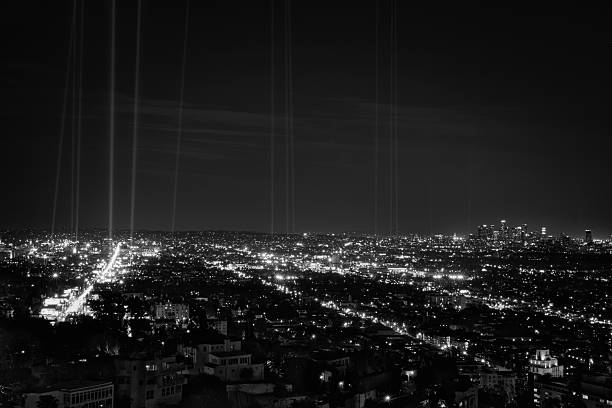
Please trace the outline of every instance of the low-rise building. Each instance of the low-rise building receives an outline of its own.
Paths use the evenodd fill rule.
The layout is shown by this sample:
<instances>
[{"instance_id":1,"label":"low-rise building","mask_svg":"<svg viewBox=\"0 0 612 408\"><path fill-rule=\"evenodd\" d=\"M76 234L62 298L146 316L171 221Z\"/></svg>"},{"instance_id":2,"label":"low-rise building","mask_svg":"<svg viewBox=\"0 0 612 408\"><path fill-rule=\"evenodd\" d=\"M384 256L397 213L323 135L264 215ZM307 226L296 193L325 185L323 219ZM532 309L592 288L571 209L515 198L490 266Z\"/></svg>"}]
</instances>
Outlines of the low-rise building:
<instances>
[{"instance_id":1,"label":"low-rise building","mask_svg":"<svg viewBox=\"0 0 612 408\"><path fill-rule=\"evenodd\" d=\"M514 371L507 369L482 367L480 374L480 379L479 386L482 388L495 390L504 394L507 401L511 401L515 399L516 395L516 375Z\"/></svg>"},{"instance_id":2,"label":"low-rise building","mask_svg":"<svg viewBox=\"0 0 612 408\"><path fill-rule=\"evenodd\" d=\"M209 319L208 321L208 325L210 328L215 330L224 335L227 335L228 331L227 324L227 320L215 319Z\"/></svg>"},{"instance_id":3,"label":"low-rise building","mask_svg":"<svg viewBox=\"0 0 612 408\"><path fill-rule=\"evenodd\" d=\"M561 401L571 394L567 382L560 380L551 380L545 377L543 378L534 380L533 391L534 400L533 400L535 407L545 407L552 400L556 400Z\"/></svg>"},{"instance_id":4,"label":"low-rise building","mask_svg":"<svg viewBox=\"0 0 612 408\"><path fill-rule=\"evenodd\" d=\"M252 364L252 354L237 350L235 351L230 351L212 352L208 353L208 361L204 368L204 373L215 376L225 382L252 381L259 381L264 379L264 364Z\"/></svg>"},{"instance_id":5,"label":"low-rise building","mask_svg":"<svg viewBox=\"0 0 612 408\"><path fill-rule=\"evenodd\" d=\"M159 357L143 354L119 358L115 361L116 375L116 392L118 397L130 398L132 408L153 408L162 405L176 405L182 400L182 387L187 382L183 374L184 365L176 362L176 356Z\"/></svg>"},{"instance_id":6,"label":"low-rise building","mask_svg":"<svg viewBox=\"0 0 612 408\"><path fill-rule=\"evenodd\" d=\"M209 361L209 354L212 353L237 351L241 351L241 340L233 339L220 335L208 334L201 336L195 336L178 344L177 348L179 353L191 362L190 372L195 374L204 372L204 368Z\"/></svg>"},{"instance_id":7,"label":"low-rise building","mask_svg":"<svg viewBox=\"0 0 612 408\"><path fill-rule=\"evenodd\" d=\"M604 406L612 406L612 376L608 374L588 373L590 374L584 374L580 377L579 384L580 396L583 403L589 408L594 408Z\"/></svg>"},{"instance_id":8,"label":"low-rise building","mask_svg":"<svg viewBox=\"0 0 612 408\"><path fill-rule=\"evenodd\" d=\"M54 400L58 408L113 408L114 394L114 387L112 382L106 381L90 381L80 380L51 385L44 388L24 393L24 408L37 408L44 405L44 399Z\"/></svg>"},{"instance_id":9,"label":"low-rise building","mask_svg":"<svg viewBox=\"0 0 612 408\"><path fill-rule=\"evenodd\" d=\"M478 408L478 388L473 386L461 388L455 391L455 397L454 406L461 408Z\"/></svg>"},{"instance_id":10,"label":"low-rise building","mask_svg":"<svg viewBox=\"0 0 612 408\"><path fill-rule=\"evenodd\" d=\"M350 359L349 355L341 351L329 350L320 351L314 352L312 356L315 361L326 366L334 369L338 373L340 377L344 377L348 368L350 363Z\"/></svg>"},{"instance_id":11,"label":"low-rise building","mask_svg":"<svg viewBox=\"0 0 612 408\"><path fill-rule=\"evenodd\" d=\"M189 306L185 304L177 303L171 303L159 303L155 305L155 316L156 320L167 321L172 321L176 324L180 326L186 326L189 321Z\"/></svg>"}]
</instances>

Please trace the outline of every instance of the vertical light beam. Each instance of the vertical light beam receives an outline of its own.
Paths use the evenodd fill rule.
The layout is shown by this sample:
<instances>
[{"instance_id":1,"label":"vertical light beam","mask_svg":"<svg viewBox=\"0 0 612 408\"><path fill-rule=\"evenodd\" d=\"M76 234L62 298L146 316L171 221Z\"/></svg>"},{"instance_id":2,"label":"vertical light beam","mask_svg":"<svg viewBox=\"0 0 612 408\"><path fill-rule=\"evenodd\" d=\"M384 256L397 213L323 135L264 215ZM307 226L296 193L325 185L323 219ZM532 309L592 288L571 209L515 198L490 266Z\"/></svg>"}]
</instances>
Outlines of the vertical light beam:
<instances>
[{"instance_id":1,"label":"vertical light beam","mask_svg":"<svg viewBox=\"0 0 612 408\"><path fill-rule=\"evenodd\" d=\"M275 20L274 16L275 12L275 4L274 0L271 0L270 20L271 24L270 33L270 170L270 233L274 235L275 229L275 155L275 43Z\"/></svg>"},{"instance_id":2,"label":"vertical light beam","mask_svg":"<svg viewBox=\"0 0 612 408\"><path fill-rule=\"evenodd\" d=\"M138 0L137 5L136 43L135 58L134 100L133 111L133 123L132 146L131 169L131 187L130 210L130 244L132 244L134 231L135 208L136 178L137 159L138 137L139 124L138 120L139 108L140 65L141 35L141 28L142 0Z\"/></svg>"},{"instance_id":3,"label":"vertical light beam","mask_svg":"<svg viewBox=\"0 0 612 408\"><path fill-rule=\"evenodd\" d=\"M80 208L80 190L81 168L81 151L82 129L82 110L83 88L83 82L84 38L84 16L85 2L81 2L80 19L80 30L79 57L79 73L78 86L79 90L78 95L78 119L77 123L76 170L76 186L75 209L75 242L78 242L79 234Z\"/></svg>"},{"instance_id":4,"label":"vertical light beam","mask_svg":"<svg viewBox=\"0 0 612 408\"><path fill-rule=\"evenodd\" d=\"M394 150L395 145L394 140L394 105L393 107L394 99L394 45L393 41L394 23L394 0L390 0L389 3L389 225L390 235L395 234L394 225L395 225L394 220L395 210L394 206L395 198L394 190L395 186L394 174L395 176L394 165L394 161L395 157Z\"/></svg>"},{"instance_id":5,"label":"vertical light beam","mask_svg":"<svg viewBox=\"0 0 612 408\"><path fill-rule=\"evenodd\" d=\"M66 116L68 92L68 88L71 71L71 61L73 50L73 40L75 33L76 7L76 1L73 2L73 13L71 23L70 35L65 77L62 110L60 122L60 128L58 146L58 151L56 167L55 187L54 189L53 204L51 226L51 240L53 240L56 224L57 205L59 189L59 185L61 172L61 167L64 138L66 120Z\"/></svg>"},{"instance_id":6,"label":"vertical light beam","mask_svg":"<svg viewBox=\"0 0 612 408\"><path fill-rule=\"evenodd\" d=\"M289 22L288 6L289 0L285 0L284 17L284 63L285 107L285 189L285 230L286 234L290 234L290 216L291 212L290 195L290 131L289 108L289 56L289 45L288 30Z\"/></svg>"},{"instance_id":7,"label":"vertical light beam","mask_svg":"<svg viewBox=\"0 0 612 408\"><path fill-rule=\"evenodd\" d=\"M70 234L74 234L75 220L75 205L76 197L75 185L76 149L77 114L77 105L76 101L77 95L77 72L78 68L77 64L78 58L77 51L78 43L77 34L73 38L73 48L75 51L72 57L72 72L73 70L71 89L71 106L70 157ZM75 33L76 31L76 21L75 23Z\"/></svg>"},{"instance_id":8,"label":"vertical light beam","mask_svg":"<svg viewBox=\"0 0 612 408\"><path fill-rule=\"evenodd\" d=\"M287 22L288 26L288 104L288 108L290 152L290 186L291 218L291 226L290 231L295 234L295 151L294 119L293 90L293 71L292 66L293 58L292 23L292 0L287 0L287 13L288 18Z\"/></svg>"},{"instance_id":9,"label":"vertical light beam","mask_svg":"<svg viewBox=\"0 0 612 408\"><path fill-rule=\"evenodd\" d=\"M398 98L399 93L398 80L398 62L399 58L398 43L398 35L399 23L398 18L399 10L398 12L399 2L394 0L394 22L393 26L394 30L393 32L394 38L393 42L394 46L394 104L393 102L394 110L394 115L393 119L394 123L394 137L395 147L394 145L395 158L394 162L395 168L395 174L394 178L395 184L395 230L396 234L399 234L399 146L398 123Z\"/></svg>"},{"instance_id":10,"label":"vertical light beam","mask_svg":"<svg viewBox=\"0 0 612 408\"><path fill-rule=\"evenodd\" d=\"M187 0L185 16L185 23L183 49L181 73L180 94L178 118L178 126L176 148L175 166L173 192L172 212L171 229L171 233L174 234L176 226L176 212L177 204L178 182L181 148L181 143L183 128L184 95L185 83L186 59L188 39L189 22L190 2L191 1Z\"/></svg>"},{"instance_id":11,"label":"vertical light beam","mask_svg":"<svg viewBox=\"0 0 612 408\"><path fill-rule=\"evenodd\" d=\"M374 152L374 234L376 238L378 234L378 167L379 145L379 67L379 5L378 0L375 0L375 117Z\"/></svg>"},{"instance_id":12,"label":"vertical light beam","mask_svg":"<svg viewBox=\"0 0 612 408\"><path fill-rule=\"evenodd\" d=\"M113 215L114 193L114 168L115 120L115 70L116 24L116 0L111 0L111 8L110 59L110 77L109 120L109 185L108 204L109 208L108 217L108 237L112 242L113 234Z\"/></svg>"}]
</instances>

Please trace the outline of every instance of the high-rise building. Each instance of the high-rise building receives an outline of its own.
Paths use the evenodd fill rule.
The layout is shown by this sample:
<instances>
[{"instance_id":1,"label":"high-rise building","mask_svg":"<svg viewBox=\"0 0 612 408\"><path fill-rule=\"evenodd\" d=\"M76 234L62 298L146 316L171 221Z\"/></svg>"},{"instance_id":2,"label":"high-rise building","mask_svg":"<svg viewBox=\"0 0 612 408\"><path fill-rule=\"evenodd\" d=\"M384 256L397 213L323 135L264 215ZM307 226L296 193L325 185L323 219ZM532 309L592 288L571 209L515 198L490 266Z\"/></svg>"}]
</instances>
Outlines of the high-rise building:
<instances>
[{"instance_id":1,"label":"high-rise building","mask_svg":"<svg viewBox=\"0 0 612 408\"><path fill-rule=\"evenodd\" d=\"M551 357L549 350L537 350L535 356L532 356L529 361L529 369L531 373L538 375L543 375L548 374L552 377L563 377L563 365L559 365L557 358Z\"/></svg>"},{"instance_id":2,"label":"high-rise building","mask_svg":"<svg viewBox=\"0 0 612 408\"><path fill-rule=\"evenodd\" d=\"M479 238L484 239L492 239L494 235L494 229L493 225L481 225L478 227L478 231L477 233Z\"/></svg>"},{"instance_id":3,"label":"high-rise building","mask_svg":"<svg viewBox=\"0 0 612 408\"><path fill-rule=\"evenodd\" d=\"M509 236L509 229L506 223L506 220L501 220L500 225L501 223L500 232L500 238L503 240L508 240Z\"/></svg>"},{"instance_id":4,"label":"high-rise building","mask_svg":"<svg viewBox=\"0 0 612 408\"><path fill-rule=\"evenodd\" d=\"M587 244L591 244L593 241L592 235L592 231L590 229L586 229L588 230L585 230L585 241Z\"/></svg>"}]
</instances>

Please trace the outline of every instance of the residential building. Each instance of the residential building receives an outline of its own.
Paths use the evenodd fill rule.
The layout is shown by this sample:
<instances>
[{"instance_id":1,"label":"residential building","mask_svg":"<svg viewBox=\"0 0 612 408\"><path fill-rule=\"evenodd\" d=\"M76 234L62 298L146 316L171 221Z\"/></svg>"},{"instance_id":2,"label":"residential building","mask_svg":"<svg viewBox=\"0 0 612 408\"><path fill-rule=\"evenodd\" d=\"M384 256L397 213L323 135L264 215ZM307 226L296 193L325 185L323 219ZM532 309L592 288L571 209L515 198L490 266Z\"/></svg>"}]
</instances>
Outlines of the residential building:
<instances>
[{"instance_id":1,"label":"residential building","mask_svg":"<svg viewBox=\"0 0 612 408\"><path fill-rule=\"evenodd\" d=\"M51 398L55 399L58 408L113 408L114 394L114 387L112 382L106 381L93 381L80 380L55 384L36 391L24 393L24 408L37 408L41 405L40 401L46 398Z\"/></svg>"}]
</instances>

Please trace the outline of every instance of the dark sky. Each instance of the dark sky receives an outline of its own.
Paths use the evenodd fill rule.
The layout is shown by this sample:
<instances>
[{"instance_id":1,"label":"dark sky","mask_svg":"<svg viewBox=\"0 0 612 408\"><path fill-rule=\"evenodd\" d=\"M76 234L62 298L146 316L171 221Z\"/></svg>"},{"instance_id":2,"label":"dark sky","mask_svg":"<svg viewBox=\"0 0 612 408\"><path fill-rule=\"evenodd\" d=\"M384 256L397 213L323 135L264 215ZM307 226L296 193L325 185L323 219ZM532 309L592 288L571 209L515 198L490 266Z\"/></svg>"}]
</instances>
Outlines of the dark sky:
<instances>
[{"instance_id":1,"label":"dark sky","mask_svg":"<svg viewBox=\"0 0 612 408\"><path fill-rule=\"evenodd\" d=\"M399 178L399 230L404 233L468 233L481 223L507 222L578 235L589 226L599 238L612 234L611 134L612 124L612 30L610 9L578 9L555 2L539 9L528 3L510 8L460 8L437 3L432 8L399 1L397 98ZM270 2L192 1L186 61L184 122L177 202L176 229L270 230ZM374 186L376 1L292 1L292 41L296 231L372 231L374 227ZM4 48L1 75L3 91L0 228L50 227L72 6L69 1L3 3ZM183 1L143 1L141 91L135 228L170 229L185 9ZM82 227L106 227L108 218L109 50L110 2L85 1L83 78L82 155L79 220ZM136 1L119 1L117 11L115 228L129 227L136 13ZM379 231L389 231L389 2L379 1ZM276 230L285 231L285 161L283 40L284 1L276 0L276 201ZM69 98L57 213L57 227L71 225L71 102Z\"/></svg>"}]
</instances>

